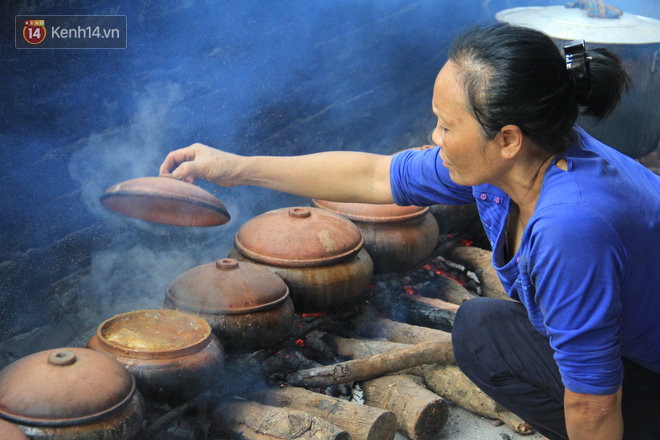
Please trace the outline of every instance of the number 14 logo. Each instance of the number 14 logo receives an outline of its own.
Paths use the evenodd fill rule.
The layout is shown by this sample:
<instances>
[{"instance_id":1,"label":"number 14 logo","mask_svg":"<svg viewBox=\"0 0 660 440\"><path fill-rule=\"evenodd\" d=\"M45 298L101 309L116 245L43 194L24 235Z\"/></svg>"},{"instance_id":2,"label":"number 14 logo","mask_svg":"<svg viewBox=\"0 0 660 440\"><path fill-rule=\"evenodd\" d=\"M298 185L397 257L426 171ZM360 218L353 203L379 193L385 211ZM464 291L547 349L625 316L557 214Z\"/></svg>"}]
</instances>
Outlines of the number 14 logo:
<instances>
[{"instance_id":1,"label":"number 14 logo","mask_svg":"<svg viewBox=\"0 0 660 440\"><path fill-rule=\"evenodd\" d=\"M25 25L23 31L23 35L26 41L31 44L39 44L45 39L46 35L46 29L44 24L44 20L26 20Z\"/></svg>"}]
</instances>

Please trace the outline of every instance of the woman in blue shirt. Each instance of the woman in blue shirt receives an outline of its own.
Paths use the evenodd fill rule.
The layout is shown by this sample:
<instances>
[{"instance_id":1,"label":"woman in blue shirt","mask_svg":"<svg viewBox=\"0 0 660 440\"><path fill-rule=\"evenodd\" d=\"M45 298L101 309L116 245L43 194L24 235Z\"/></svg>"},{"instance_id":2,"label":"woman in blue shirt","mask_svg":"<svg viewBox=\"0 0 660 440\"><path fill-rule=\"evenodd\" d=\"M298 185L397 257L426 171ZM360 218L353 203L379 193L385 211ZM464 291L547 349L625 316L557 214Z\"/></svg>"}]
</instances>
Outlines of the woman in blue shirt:
<instances>
[{"instance_id":1,"label":"woman in blue shirt","mask_svg":"<svg viewBox=\"0 0 660 440\"><path fill-rule=\"evenodd\" d=\"M256 185L307 197L349 202L412 204L416 205L477 203L482 221L493 248L493 264L512 301L481 298L468 301L459 308L452 333L457 363L467 376L496 401L523 418L550 439L660 439L660 325L655 317L660 305L660 178L629 158L604 145L574 125L580 111L601 120L614 110L629 80L618 58L604 49L586 51L579 42L570 46L565 60L549 37L535 30L500 24L470 30L454 39L448 59L435 81L432 108L439 121L432 138L439 148L387 156L354 152L331 152L292 157L239 156L198 144L169 153L160 171L191 182L200 177L223 186Z\"/></svg>"}]
</instances>

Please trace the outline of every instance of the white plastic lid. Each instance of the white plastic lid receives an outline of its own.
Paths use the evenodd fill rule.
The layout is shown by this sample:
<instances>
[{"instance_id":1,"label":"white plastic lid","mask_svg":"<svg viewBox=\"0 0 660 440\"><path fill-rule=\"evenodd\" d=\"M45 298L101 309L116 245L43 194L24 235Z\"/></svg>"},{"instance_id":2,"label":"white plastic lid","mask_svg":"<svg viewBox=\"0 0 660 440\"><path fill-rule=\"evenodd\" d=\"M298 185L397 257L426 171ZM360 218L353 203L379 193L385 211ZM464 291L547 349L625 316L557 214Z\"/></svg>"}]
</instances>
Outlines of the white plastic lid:
<instances>
[{"instance_id":1,"label":"white plastic lid","mask_svg":"<svg viewBox=\"0 0 660 440\"><path fill-rule=\"evenodd\" d=\"M660 42L660 21L646 17L625 13L617 19L597 18L588 17L583 9L575 8L567 8L563 6L551 6L549 7L519 7L499 11L495 16L498 21L532 28L541 31L554 38L565 40L576 40L583 39L587 42L607 44L650 44Z\"/></svg>"}]
</instances>

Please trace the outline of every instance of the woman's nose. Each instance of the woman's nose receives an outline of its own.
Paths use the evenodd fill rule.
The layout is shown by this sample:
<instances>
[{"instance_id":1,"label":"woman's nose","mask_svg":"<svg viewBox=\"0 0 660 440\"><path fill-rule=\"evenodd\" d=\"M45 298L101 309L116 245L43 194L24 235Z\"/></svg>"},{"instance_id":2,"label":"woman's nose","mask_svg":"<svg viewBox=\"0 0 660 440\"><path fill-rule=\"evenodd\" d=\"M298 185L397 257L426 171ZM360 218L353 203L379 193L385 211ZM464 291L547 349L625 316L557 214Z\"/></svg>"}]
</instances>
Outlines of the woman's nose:
<instances>
[{"instance_id":1,"label":"woman's nose","mask_svg":"<svg viewBox=\"0 0 660 440\"><path fill-rule=\"evenodd\" d=\"M431 139L435 145L441 145L441 136L439 131L440 130L436 128L433 132L431 136Z\"/></svg>"}]
</instances>

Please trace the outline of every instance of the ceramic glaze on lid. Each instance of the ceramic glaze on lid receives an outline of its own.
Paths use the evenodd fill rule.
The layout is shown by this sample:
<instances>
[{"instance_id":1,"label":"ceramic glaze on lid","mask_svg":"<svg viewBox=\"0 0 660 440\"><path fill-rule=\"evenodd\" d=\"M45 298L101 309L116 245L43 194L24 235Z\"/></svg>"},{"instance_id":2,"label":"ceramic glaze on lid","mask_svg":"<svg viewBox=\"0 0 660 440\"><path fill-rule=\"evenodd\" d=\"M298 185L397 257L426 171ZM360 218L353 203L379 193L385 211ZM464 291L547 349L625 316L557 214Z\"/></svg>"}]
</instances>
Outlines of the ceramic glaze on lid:
<instances>
[{"instance_id":1,"label":"ceramic glaze on lid","mask_svg":"<svg viewBox=\"0 0 660 440\"><path fill-rule=\"evenodd\" d=\"M583 39L587 42L606 44L647 44L660 43L660 21L646 17L625 13L617 19L597 18L588 17L583 9L575 8L567 8L563 6L552 6L548 7L521 7L508 9L498 12L495 16L498 21L532 28L541 31L554 38L565 40L574 40Z\"/></svg>"}]
</instances>

